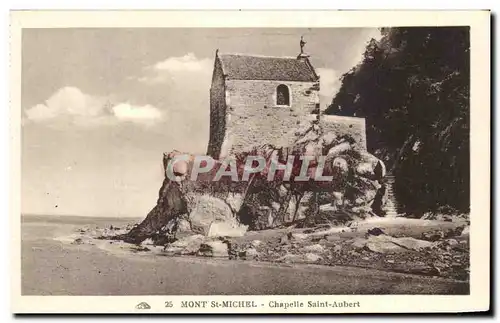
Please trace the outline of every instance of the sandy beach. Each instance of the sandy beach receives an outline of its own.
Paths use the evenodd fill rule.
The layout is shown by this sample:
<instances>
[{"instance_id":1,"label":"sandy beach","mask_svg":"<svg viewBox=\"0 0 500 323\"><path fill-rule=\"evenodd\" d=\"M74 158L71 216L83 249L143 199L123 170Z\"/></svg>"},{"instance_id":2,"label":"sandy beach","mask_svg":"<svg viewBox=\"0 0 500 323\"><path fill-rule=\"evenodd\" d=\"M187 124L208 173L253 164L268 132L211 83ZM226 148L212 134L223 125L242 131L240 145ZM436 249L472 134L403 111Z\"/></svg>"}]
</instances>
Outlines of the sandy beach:
<instances>
[{"instance_id":1,"label":"sandy beach","mask_svg":"<svg viewBox=\"0 0 500 323\"><path fill-rule=\"evenodd\" d=\"M354 267L287 264L278 264L261 262L189 257L169 257L156 253L136 253L126 248L110 248L110 241L93 244L73 244L63 238L71 235L80 227L124 226L141 220L128 218L124 219L109 218L38 216L23 215L22 220L22 295L209 295L302 294L467 294L469 290L469 283L433 277L425 277Z\"/></svg>"}]
</instances>

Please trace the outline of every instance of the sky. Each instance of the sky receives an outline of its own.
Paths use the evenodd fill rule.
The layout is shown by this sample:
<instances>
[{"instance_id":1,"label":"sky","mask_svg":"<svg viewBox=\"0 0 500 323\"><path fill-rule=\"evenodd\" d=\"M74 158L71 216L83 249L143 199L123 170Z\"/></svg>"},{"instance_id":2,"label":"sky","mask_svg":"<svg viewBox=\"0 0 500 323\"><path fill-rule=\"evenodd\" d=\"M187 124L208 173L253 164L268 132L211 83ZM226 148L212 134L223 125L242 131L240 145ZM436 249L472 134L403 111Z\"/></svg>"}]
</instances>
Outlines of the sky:
<instances>
[{"instance_id":1,"label":"sky","mask_svg":"<svg viewBox=\"0 0 500 323\"><path fill-rule=\"evenodd\" d=\"M340 85L339 77L359 62L367 42L373 37L380 38L378 29L360 28L283 29L272 28L240 29L174 28L92 29L24 29L22 36L22 76L21 191L22 213L39 214L127 217L144 217L155 204L163 178L162 165L163 153L174 149L194 153L205 153L208 144L209 124L209 90L216 48L223 53L239 53L278 56L296 56L300 51L299 42L302 35L307 43L304 47L321 79L321 107L327 107Z\"/></svg>"}]
</instances>

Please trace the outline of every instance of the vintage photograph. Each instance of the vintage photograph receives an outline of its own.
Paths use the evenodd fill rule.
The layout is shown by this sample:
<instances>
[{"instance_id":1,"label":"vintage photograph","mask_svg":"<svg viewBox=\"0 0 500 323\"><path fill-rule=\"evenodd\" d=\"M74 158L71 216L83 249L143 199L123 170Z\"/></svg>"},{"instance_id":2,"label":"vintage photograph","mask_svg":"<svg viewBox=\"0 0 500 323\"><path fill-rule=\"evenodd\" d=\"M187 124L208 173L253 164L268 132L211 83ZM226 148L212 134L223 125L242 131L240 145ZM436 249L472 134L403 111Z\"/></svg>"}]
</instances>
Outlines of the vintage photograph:
<instances>
[{"instance_id":1,"label":"vintage photograph","mask_svg":"<svg viewBox=\"0 0 500 323\"><path fill-rule=\"evenodd\" d=\"M375 27L135 28L23 28L21 33L20 78L20 252L21 296L239 295L471 295L470 227L476 221L471 216L471 38L470 26L379 26ZM338 297L326 301L306 302L304 306L322 308L361 306ZM293 306L278 298L266 307ZM235 302L228 307L257 307L261 304ZM137 303L136 310L152 308L147 302ZM201 304L183 302L182 307L195 307Z\"/></svg>"}]
</instances>

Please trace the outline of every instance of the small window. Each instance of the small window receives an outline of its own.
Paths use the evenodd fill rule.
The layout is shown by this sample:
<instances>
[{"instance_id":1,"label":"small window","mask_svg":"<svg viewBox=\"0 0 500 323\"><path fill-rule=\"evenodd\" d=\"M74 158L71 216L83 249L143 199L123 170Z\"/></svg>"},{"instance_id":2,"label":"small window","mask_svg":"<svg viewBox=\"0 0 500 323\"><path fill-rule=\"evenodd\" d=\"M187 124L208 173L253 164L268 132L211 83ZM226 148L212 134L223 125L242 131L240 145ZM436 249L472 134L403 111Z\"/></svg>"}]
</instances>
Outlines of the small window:
<instances>
[{"instance_id":1,"label":"small window","mask_svg":"<svg viewBox=\"0 0 500 323\"><path fill-rule=\"evenodd\" d=\"M286 85L282 84L281 84L277 87L276 94L276 102L278 106L290 106L290 96L289 89Z\"/></svg>"}]
</instances>

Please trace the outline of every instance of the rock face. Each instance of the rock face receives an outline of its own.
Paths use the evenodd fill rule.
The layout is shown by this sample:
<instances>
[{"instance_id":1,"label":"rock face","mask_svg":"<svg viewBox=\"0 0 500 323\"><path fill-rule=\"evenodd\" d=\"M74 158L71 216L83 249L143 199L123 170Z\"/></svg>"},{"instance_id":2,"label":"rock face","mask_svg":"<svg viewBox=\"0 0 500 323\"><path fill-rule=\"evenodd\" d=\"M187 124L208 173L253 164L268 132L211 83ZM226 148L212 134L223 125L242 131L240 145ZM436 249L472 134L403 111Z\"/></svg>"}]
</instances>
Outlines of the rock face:
<instances>
[{"instance_id":1,"label":"rock face","mask_svg":"<svg viewBox=\"0 0 500 323\"><path fill-rule=\"evenodd\" d=\"M214 160L211 168L205 172L200 172L197 177L192 177L193 171L200 163L196 156L175 151L164 155L165 177L156 205L142 223L120 238L128 242L139 243L147 238L152 238L154 243L163 245L190 235L199 235L211 237L235 237L243 235L248 229L255 230L272 228L288 223L296 222L299 226L308 226L320 223L347 223L355 219L376 215L382 215L384 166L382 162L369 153L358 150L349 136L338 137L330 132L325 134L320 126L313 122L303 129L296 132L294 144L289 147L277 147L270 145L254 147L227 160ZM248 168L247 157L261 157L265 162L262 169L243 176Z\"/></svg>"},{"instance_id":2,"label":"rock face","mask_svg":"<svg viewBox=\"0 0 500 323\"><path fill-rule=\"evenodd\" d=\"M201 174L196 180L190 180L190 176L194 163L194 156L188 155L175 151L164 155L164 162L166 166L171 159L179 155L193 157L185 163L179 162L175 163L173 169L175 180L170 179L167 173L160 191L156 206L152 209L143 222L121 237L126 242L139 243L150 236L158 244L162 245L190 235L200 234L206 236L216 236L229 237L242 235L247 229L236 217L236 212L240 209L244 192L249 183L245 182L234 182L223 177L221 181L214 181L215 174L222 164L217 162L216 167L210 172Z\"/></svg>"},{"instance_id":3,"label":"rock face","mask_svg":"<svg viewBox=\"0 0 500 323\"><path fill-rule=\"evenodd\" d=\"M157 205L150 211L143 222L139 225L133 228L126 234L120 237L118 237L128 242L135 243L139 243L148 238L148 237L152 237L156 240L165 240L166 243L169 238L165 236L173 230L183 219L179 217L184 214L186 209L186 202L182 197L181 189L179 183L165 179L159 193L159 197L157 201Z\"/></svg>"},{"instance_id":4,"label":"rock face","mask_svg":"<svg viewBox=\"0 0 500 323\"><path fill-rule=\"evenodd\" d=\"M285 165L292 158L294 167L291 176L292 180L288 182L281 182L284 174L278 172L278 180L272 183L256 181L249 189L241 213L244 219L251 229L263 229L301 220L301 225L308 226L323 223L331 223L340 224L347 223L355 219L363 218L375 215L383 216L386 197L386 190L384 185L385 167L382 161L365 151L358 150L353 139L348 136L337 137L331 132L324 133L322 128L317 123L313 123L295 133L296 137L294 144L290 147L274 148L281 165ZM293 180L303 175L302 168L304 163L300 158L311 158L310 164L305 173L310 179L305 181ZM322 175L330 179L322 180L316 175Z\"/></svg>"}]
</instances>

